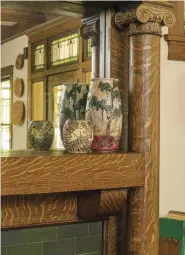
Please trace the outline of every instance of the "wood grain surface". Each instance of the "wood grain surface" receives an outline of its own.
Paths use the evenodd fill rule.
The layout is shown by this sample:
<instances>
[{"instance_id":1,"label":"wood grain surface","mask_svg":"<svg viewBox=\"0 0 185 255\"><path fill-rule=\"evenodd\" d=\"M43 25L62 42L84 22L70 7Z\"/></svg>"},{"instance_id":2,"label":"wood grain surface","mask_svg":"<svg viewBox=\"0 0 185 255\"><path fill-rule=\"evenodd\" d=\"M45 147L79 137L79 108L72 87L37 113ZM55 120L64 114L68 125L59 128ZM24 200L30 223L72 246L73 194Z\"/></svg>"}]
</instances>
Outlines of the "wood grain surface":
<instances>
[{"instance_id":1,"label":"wood grain surface","mask_svg":"<svg viewBox=\"0 0 185 255\"><path fill-rule=\"evenodd\" d=\"M132 130L130 138L130 147L132 151L145 153L145 184L144 189L140 188L131 191L129 199L130 202L128 216L129 231L128 232L128 251L132 254L153 255L157 255L159 250L158 236L159 218L159 146L159 135L160 131L159 127L160 109L160 36L148 34L146 35L139 34L130 36L130 102L131 102L129 111L130 121L130 129Z\"/></svg>"},{"instance_id":2,"label":"wood grain surface","mask_svg":"<svg viewBox=\"0 0 185 255\"><path fill-rule=\"evenodd\" d=\"M68 224L80 222L85 221L77 216L77 193L57 193L55 194L46 194L34 195L12 196L3 196L1 199L1 226L3 229L12 228L32 226L38 226L61 224ZM95 220L103 220L103 218L96 217L92 218L89 218L88 221Z\"/></svg>"},{"instance_id":3,"label":"wood grain surface","mask_svg":"<svg viewBox=\"0 0 185 255\"><path fill-rule=\"evenodd\" d=\"M121 189L117 190L113 190L95 191L79 192L78 197L78 216L82 218L86 218L98 216L102 216L104 217L116 214L120 212L125 203L125 201L127 197L127 190L125 189Z\"/></svg>"},{"instance_id":4,"label":"wood grain surface","mask_svg":"<svg viewBox=\"0 0 185 255\"><path fill-rule=\"evenodd\" d=\"M125 152L129 151L128 150L128 99L129 77L129 45L128 28L123 31L118 30L114 22L116 11L112 10L111 11L112 16L111 27L111 52L110 71L111 75L109 76L112 77L119 78L120 82L120 86L119 87L121 96L122 104L123 121L122 134L120 144L120 148Z\"/></svg>"},{"instance_id":5,"label":"wood grain surface","mask_svg":"<svg viewBox=\"0 0 185 255\"><path fill-rule=\"evenodd\" d=\"M71 154L59 152L54 153L50 152L41 153L33 152L21 152L17 156L13 153L6 156L5 158L2 153L1 164L2 192L1 195L15 195L34 194L60 192L80 191L85 190L110 189L129 187L142 186L144 183L144 173L143 158L140 153L122 154L123 153L107 154L85 154L81 155L77 154Z\"/></svg>"}]
</instances>

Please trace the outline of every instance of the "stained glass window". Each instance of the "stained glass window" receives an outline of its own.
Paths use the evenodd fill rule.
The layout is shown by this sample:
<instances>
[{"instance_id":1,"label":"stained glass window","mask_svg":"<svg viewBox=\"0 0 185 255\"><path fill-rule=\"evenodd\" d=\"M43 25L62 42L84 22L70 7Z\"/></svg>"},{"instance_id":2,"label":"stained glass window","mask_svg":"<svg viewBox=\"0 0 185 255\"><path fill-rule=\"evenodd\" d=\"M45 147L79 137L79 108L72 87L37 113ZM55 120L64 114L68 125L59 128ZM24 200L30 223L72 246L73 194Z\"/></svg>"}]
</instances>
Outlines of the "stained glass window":
<instances>
[{"instance_id":1,"label":"stained glass window","mask_svg":"<svg viewBox=\"0 0 185 255\"><path fill-rule=\"evenodd\" d=\"M1 82L1 109L0 117L1 129L1 134L0 147L2 150L6 150L11 149L11 110L12 98L11 93L12 95L11 89L11 85L10 78L7 78L7 79Z\"/></svg>"},{"instance_id":2,"label":"stained glass window","mask_svg":"<svg viewBox=\"0 0 185 255\"><path fill-rule=\"evenodd\" d=\"M34 51L35 57L35 59L34 66L36 70L44 68L44 44L40 44L42 45L37 46Z\"/></svg>"},{"instance_id":3,"label":"stained glass window","mask_svg":"<svg viewBox=\"0 0 185 255\"><path fill-rule=\"evenodd\" d=\"M91 41L91 37L89 40L88 38L87 45L87 57L91 57L92 55Z\"/></svg>"},{"instance_id":4,"label":"stained glass window","mask_svg":"<svg viewBox=\"0 0 185 255\"><path fill-rule=\"evenodd\" d=\"M79 49L78 51L79 45L79 36L78 34L74 34L69 36L55 40L51 43L51 63L53 66L56 65L62 64L74 61L77 61L78 59Z\"/></svg>"}]
</instances>

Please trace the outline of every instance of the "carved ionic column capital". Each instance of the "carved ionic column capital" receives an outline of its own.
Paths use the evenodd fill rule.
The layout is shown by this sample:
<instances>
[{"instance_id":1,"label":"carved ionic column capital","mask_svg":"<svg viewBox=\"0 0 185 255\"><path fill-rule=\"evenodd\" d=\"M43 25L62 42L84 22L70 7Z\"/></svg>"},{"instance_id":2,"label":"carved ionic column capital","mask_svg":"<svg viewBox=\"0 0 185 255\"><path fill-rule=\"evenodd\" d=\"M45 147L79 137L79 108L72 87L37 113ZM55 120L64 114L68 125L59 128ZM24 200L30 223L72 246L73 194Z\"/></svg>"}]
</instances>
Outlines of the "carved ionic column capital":
<instances>
[{"instance_id":1,"label":"carved ionic column capital","mask_svg":"<svg viewBox=\"0 0 185 255\"><path fill-rule=\"evenodd\" d=\"M88 19L83 20L83 24L80 28L80 35L83 39L87 39L91 38L91 47L93 46L97 46L99 44L99 40L100 26L99 17L96 17Z\"/></svg>"},{"instance_id":2,"label":"carved ionic column capital","mask_svg":"<svg viewBox=\"0 0 185 255\"><path fill-rule=\"evenodd\" d=\"M173 6L172 4L164 2L144 1L144 2L133 9L123 12L118 12L115 17L115 22L116 24L119 29L124 29L125 27L129 25L129 33L131 34L142 33L161 34L161 30L162 29L158 28L164 26L171 27L175 24L176 20L174 13ZM140 27L138 26L141 25Z\"/></svg>"}]
</instances>

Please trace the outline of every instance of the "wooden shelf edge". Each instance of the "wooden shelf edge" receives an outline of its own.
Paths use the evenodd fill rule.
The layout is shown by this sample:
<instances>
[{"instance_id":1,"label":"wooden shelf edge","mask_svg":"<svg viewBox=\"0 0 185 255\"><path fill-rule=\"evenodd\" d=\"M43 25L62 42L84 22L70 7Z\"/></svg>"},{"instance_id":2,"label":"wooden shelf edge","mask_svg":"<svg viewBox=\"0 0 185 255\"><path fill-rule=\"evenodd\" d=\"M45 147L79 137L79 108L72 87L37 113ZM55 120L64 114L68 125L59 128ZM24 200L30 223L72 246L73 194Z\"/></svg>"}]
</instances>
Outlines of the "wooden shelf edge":
<instances>
[{"instance_id":1,"label":"wooden shelf edge","mask_svg":"<svg viewBox=\"0 0 185 255\"><path fill-rule=\"evenodd\" d=\"M168 60L185 61L185 34L184 36L172 35L169 34L164 36L165 39L168 43Z\"/></svg>"},{"instance_id":2,"label":"wooden shelf edge","mask_svg":"<svg viewBox=\"0 0 185 255\"><path fill-rule=\"evenodd\" d=\"M13 156L10 154L1 158L1 169L2 189L1 196L13 195L36 194L79 191L88 190L114 189L131 187L142 186L144 185L144 159L141 153L126 153L98 154L85 154L81 155L77 154L69 154L65 153L61 154L54 153L33 153L29 156L20 153Z\"/></svg>"}]
</instances>

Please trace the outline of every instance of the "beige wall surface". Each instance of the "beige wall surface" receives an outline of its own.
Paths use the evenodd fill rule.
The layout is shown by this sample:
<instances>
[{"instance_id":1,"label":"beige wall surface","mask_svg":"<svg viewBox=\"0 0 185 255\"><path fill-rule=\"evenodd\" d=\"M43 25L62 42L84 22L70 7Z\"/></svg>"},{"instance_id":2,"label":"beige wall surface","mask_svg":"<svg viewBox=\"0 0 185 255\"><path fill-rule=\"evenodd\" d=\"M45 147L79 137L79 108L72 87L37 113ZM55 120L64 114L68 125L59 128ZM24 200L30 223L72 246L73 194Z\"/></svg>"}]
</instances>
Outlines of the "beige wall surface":
<instances>
[{"instance_id":1,"label":"beige wall surface","mask_svg":"<svg viewBox=\"0 0 185 255\"><path fill-rule=\"evenodd\" d=\"M160 217L165 216L169 210L185 211L185 62L167 60L168 50L167 43L162 36L161 41L161 81L160 100L161 104L160 121ZM163 34L168 34L168 29L163 27Z\"/></svg>"},{"instance_id":2,"label":"beige wall surface","mask_svg":"<svg viewBox=\"0 0 185 255\"><path fill-rule=\"evenodd\" d=\"M24 87L24 93L22 97L18 99L13 93L13 102L17 101L18 100L22 100L24 103L26 108L27 106L27 94L28 74L28 60L25 60L23 69L21 70L16 69L15 64L16 58L18 54L23 54L23 48L28 47L28 37L26 36L22 36L17 38L2 45L1 46L1 67L5 67L10 65L14 65L13 72L13 81L17 78L15 77L23 78L25 86ZM27 147L27 111L26 113L25 120L23 125L19 126L15 125L13 125L13 136L12 149L26 149Z\"/></svg>"}]
</instances>

